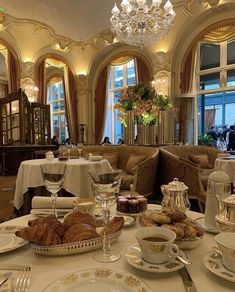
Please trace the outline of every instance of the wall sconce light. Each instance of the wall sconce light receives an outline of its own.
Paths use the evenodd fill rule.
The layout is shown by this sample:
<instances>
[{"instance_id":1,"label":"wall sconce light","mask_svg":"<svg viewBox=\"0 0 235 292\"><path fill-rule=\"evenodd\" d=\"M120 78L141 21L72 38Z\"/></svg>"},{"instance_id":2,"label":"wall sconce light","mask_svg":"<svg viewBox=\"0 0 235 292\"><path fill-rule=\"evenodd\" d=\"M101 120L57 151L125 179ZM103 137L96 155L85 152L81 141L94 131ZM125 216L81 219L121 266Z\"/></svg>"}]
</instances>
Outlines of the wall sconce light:
<instances>
[{"instance_id":1,"label":"wall sconce light","mask_svg":"<svg viewBox=\"0 0 235 292\"><path fill-rule=\"evenodd\" d=\"M160 71L154 76L154 80L152 82L152 86L154 87L158 94L160 94L168 96L169 94L169 75L167 71Z\"/></svg>"},{"instance_id":2,"label":"wall sconce light","mask_svg":"<svg viewBox=\"0 0 235 292\"><path fill-rule=\"evenodd\" d=\"M37 86L36 86L34 81L30 78L26 78L22 80L22 82L21 86L23 90L27 96L29 101L31 102L35 102L37 101L38 93L39 90Z\"/></svg>"}]
</instances>

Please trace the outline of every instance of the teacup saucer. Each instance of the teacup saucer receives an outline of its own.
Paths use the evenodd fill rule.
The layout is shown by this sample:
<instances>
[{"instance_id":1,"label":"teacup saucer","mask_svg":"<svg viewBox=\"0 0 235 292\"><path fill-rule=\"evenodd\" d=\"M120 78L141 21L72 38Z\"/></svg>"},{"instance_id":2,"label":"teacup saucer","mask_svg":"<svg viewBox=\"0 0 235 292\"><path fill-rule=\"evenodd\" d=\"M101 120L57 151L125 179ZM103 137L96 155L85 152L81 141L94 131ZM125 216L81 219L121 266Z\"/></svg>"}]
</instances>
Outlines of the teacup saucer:
<instances>
[{"instance_id":1,"label":"teacup saucer","mask_svg":"<svg viewBox=\"0 0 235 292\"><path fill-rule=\"evenodd\" d=\"M207 269L216 275L222 278L232 282L235 282L235 273L231 271L224 267L222 260L222 257L218 254L217 254L213 251L211 251L207 253L207 254L204 258L204 264Z\"/></svg>"},{"instance_id":2,"label":"teacup saucer","mask_svg":"<svg viewBox=\"0 0 235 292\"><path fill-rule=\"evenodd\" d=\"M125 253L126 260L127 260L130 265L138 269L145 271L157 273L167 273L179 270L180 269L184 266L182 263L177 260L171 258L168 262L160 264L155 264L149 263L142 259L141 250L138 244L136 244L128 247ZM186 255L181 251L180 250L180 256L186 259Z\"/></svg>"},{"instance_id":3,"label":"teacup saucer","mask_svg":"<svg viewBox=\"0 0 235 292\"><path fill-rule=\"evenodd\" d=\"M204 221L204 217L201 217L195 220L195 221L201 225L205 231L209 233L218 234L219 232L219 230L215 228L215 229L210 228L206 227Z\"/></svg>"}]
</instances>

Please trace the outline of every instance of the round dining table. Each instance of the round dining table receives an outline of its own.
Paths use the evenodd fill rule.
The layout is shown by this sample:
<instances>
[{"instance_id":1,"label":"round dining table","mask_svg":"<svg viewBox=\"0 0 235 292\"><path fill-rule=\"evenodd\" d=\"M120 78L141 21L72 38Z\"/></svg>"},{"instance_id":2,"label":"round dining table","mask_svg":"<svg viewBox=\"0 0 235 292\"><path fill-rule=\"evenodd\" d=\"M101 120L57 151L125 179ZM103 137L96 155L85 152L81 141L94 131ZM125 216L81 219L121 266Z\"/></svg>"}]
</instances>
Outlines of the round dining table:
<instances>
[{"instance_id":1,"label":"round dining table","mask_svg":"<svg viewBox=\"0 0 235 292\"><path fill-rule=\"evenodd\" d=\"M29 292L41 292L51 283L64 275L87 269L94 269L103 268L120 271L131 274L143 281L149 286L152 292L161 291L168 291L181 292L186 291L182 280L177 270L169 273L147 272L129 265L125 257L125 253L128 247L137 243L135 236L135 231L142 226L138 224L137 220L135 224L123 228L121 235L116 242L112 244L112 249L121 252L121 258L115 262L103 264L94 260L93 256L100 251L96 250L79 254L59 256L51 256L39 255L34 252L29 243L17 249L0 254L0 273L7 269L9 265L22 264L32 265L32 277ZM214 238L215 234L206 233L199 246L190 250L184 250L185 255L193 262L187 268L194 282L198 292L221 291L219 292L235 291L235 283L224 279L213 274L204 266L203 259L215 244ZM0 228L8 226L26 226L29 219L35 218L35 215L26 215L0 224ZM204 216L203 214L190 211L187 211L188 218L196 219ZM157 209L161 206L150 204L147 209ZM16 279L18 271L14 271L13 277Z\"/></svg>"},{"instance_id":2,"label":"round dining table","mask_svg":"<svg viewBox=\"0 0 235 292\"><path fill-rule=\"evenodd\" d=\"M89 171L99 173L112 171L112 167L106 159L102 159L99 161L91 161L84 158L78 159L70 159L64 162L67 165L64 177L63 189L75 196L78 196L82 198L92 197L93 194L89 178ZM28 188L32 188L39 187L44 185L40 165L49 162L45 159L35 159L33 160L29 160L23 161L20 165L17 176L16 181L16 185L14 199L14 205L16 209L20 209L23 203L23 195L27 192ZM56 157L53 161L57 162L58 160Z\"/></svg>"}]
</instances>

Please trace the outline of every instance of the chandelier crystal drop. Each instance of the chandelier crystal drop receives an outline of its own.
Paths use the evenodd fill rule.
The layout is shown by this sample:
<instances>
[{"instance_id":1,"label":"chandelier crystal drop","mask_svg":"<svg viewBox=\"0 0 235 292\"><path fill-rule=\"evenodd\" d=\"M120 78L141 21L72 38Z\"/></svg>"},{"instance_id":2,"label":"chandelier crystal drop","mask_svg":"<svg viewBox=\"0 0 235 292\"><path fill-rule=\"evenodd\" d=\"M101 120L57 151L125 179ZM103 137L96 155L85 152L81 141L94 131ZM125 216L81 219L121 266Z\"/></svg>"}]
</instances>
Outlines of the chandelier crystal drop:
<instances>
[{"instance_id":1,"label":"chandelier crystal drop","mask_svg":"<svg viewBox=\"0 0 235 292\"><path fill-rule=\"evenodd\" d=\"M173 9L173 6L169 0L166 1L164 7L161 6L163 0L151 0L151 3L148 3L148 0L122 0L121 5L121 12L116 4L116 2L111 12L112 16L110 20L111 22L111 29L116 35L119 40L130 45L138 46L143 47L145 44L153 42L157 40L167 33L172 25L176 14Z\"/></svg>"}]
</instances>

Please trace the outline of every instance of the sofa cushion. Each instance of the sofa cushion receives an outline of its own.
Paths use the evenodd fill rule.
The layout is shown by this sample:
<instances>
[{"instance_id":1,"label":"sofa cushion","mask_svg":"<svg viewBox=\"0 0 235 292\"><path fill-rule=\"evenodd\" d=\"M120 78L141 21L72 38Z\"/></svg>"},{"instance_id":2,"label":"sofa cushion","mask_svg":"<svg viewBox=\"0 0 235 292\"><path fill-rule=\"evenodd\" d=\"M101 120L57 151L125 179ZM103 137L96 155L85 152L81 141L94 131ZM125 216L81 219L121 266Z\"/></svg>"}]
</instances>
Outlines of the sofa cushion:
<instances>
[{"instance_id":1,"label":"sofa cushion","mask_svg":"<svg viewBox=\"0 0 235 292\"><path fill-rule=\"evenodd\" d=\"M123 173L121 175L121 183L120 190L130 190L130 185L134 183L134 176L133 174Z\"/></svg>"},{"instance_id":2,"label":"sofa cushion","mask_svg":"<svg viewBox=\"0 0 235 292\"><path fill-rule=\"evenodd\" d=\"M108 160L108 161L112 167L112 168L117 169L118 167L118 162L119 154L117 153L103 153L103 158L107 160Z\"/></svg>"},{"instance_id":3,"label":"sofa cushion","mask_svg":"<svg viewBox=\"0 0 235 292\"><path fill-rule=\"evenodd\" d=\"M191 161L192 161L198 166L203 169L212 169L213 167L209 162L209 158L207 154L191 154L190 157Z\"/></svg>"},{"instance_id":4,"label":"sofa cushion","mask_svg":"<svg viewBox=\"0 0 235 292\"><path fill-rule=\"evenodd\" d=\"M142 155L135 155L131 154L129 158L126 165L126 172L130 174L133 174L133 169L139 165L140 163L146 159L146 156Z\"/></svg>"}]
</instances>

